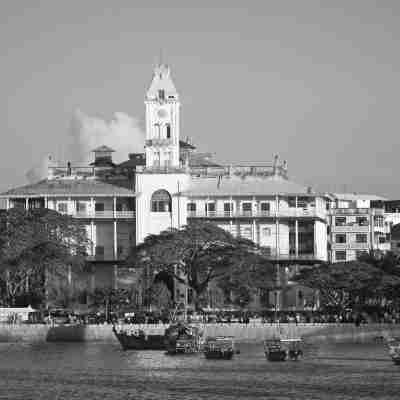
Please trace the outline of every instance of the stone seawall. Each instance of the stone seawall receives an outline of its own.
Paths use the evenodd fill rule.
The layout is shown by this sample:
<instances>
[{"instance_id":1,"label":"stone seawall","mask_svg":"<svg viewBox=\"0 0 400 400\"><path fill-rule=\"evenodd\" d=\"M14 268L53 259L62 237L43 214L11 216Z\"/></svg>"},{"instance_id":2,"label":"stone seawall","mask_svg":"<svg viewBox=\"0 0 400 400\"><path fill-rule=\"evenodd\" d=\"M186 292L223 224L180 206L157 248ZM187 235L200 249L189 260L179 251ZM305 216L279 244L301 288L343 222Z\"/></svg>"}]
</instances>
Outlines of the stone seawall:
<instances>
[{"instance_id":1,"label":"stone seawall","mask_svg":"<svg viewBox=\"0 0 400 400\"><path fill-rule=\"evenodd\" d=\"M270 338L278 334L287 337L300 337L313 342L338 342L361 343L376 341L389 336L400 336L400 324L368 324L357 327L352 324L271 324L252 323L248 324L204 324L202 327L206 336L233 336L239 341L246 341L259 342L265 339ZM117 343L113 333L111 325L61 325L57 326L41 325L14 325L0 324L0 342L21 342L34 343L59 341L94 342L100 342ZM126 325L131 329L135 330L142 329L148 334L156 333L162 335L167 325Z\"/></svg>"}]
</instances>

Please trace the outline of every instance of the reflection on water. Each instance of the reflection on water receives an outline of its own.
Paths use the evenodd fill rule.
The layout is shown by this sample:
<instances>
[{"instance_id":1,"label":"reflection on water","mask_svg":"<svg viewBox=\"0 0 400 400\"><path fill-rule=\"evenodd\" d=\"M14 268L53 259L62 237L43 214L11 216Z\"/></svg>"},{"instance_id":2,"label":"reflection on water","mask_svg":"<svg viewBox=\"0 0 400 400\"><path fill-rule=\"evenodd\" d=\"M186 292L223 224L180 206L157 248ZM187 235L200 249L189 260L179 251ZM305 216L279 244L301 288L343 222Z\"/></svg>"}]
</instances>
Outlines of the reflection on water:
<instances>
[{"instance_id":1,"label":"reflection on water","mask_svg":"<svg viewBox=\"0 0 400 400\"><path fill-rule=\"evenodd\" d=\"M393 365L383 345L326 345L306 348L304 360L297 362L271 363L266 360L261 345L239 345L241 352L231 361L207 360L201 355L167 357L162 351L124 352L115 344L72 344L51 343L40 345L7 344L1 343L0 348L0 399L114 399L268 399L398 399L400 391L400 367Z\"/></svg>"}]
</instances>

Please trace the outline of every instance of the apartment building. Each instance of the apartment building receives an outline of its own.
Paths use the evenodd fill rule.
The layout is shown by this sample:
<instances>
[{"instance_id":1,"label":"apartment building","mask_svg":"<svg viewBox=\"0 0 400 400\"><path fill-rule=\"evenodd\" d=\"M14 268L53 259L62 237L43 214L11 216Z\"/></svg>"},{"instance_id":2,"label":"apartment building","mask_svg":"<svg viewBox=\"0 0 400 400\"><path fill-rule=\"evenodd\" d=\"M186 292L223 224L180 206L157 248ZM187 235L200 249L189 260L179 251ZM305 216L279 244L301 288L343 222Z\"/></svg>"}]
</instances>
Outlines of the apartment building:
<instances>
[{"instance_id":1,"label":"apartment building","mask_svg":"<svg viewBox=\"0 0 400 400\"><path fill-rule=\"evenodd\" d=\"M386 217L384 205L386 199L375 195L349 194L342 194L336 193L331 195L330 209L329 210L330 226L329 245L330 249L329 254L329 258L331 262L342 262L354 260L363 253L372 250L377 250L386 251L390 250L390 224Z\"/></svg>"}]
</instances>

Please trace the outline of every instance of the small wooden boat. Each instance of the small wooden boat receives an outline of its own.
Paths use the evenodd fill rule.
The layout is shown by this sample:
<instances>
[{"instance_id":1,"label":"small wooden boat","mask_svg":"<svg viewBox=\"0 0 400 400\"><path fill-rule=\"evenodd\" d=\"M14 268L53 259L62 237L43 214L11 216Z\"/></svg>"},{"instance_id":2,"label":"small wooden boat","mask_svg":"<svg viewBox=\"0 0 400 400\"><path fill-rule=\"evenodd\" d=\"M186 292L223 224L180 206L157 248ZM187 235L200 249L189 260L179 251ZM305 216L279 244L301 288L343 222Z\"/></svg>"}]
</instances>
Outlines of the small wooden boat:
<instances>
[{"instance_id":1,"label":"small wooden boat","mask_svg":"<svg viewBox=\"0 0 400 400\"><path fill-rule=\"evenodd\" d=\"M132 328L128 327L127 328L123 327L113 326L113 331L119 342L124 350L166 350L165 339L164 334L147 334L142 330L136 330Z\"/></svg>"},{"instance_id":2,"label":"small wooden boat","mask_svg":"<svg viewBox=\"0 0 400 400\"><path fill-rule=\"evenodd\" d=\"M204 351L206 359L221 359L228 360L232 359L235 352L234 343L233 337L225 336L219 336L215 337L207 337L204 346Z\"/></svg>"},{"instance_id":3,"label":"small wooden boat","mask_svg":"<svg viewBox=\"0 0 400 400\"><path fill-rule=\"evenodd\" d=\"M389 354L391 357L395 365L400 365L400 337L395 338L393 337L387 340L387 342L389 349Z\"/></svg>"},{"instance_id":4,"label":"small wooden boat","mask_svg":"<svg viewBox=\"0 0 400 400\"><path fill-rule=\"evenodd\" d=\"M182 354L192 354L200 352L202 350L203 340L203 334L200 328L182 323L182 322L175 324L170 326L165 332L165 342L166 346L167 354L171 355Z\"/></svg>"},{"instance_id":5,"label":"small wooden boat","mask_svg":"<svg viewBox=\"0 0 400 400\"><path fill-rule=\"evenodd\" d=\"M287 361L285 360L297 361L303 354L302 347L302 341L300 338L286 339L276 338L271 339L264 341L264 349L266 357L270 361Z\"/></svg>"}]
</instances>

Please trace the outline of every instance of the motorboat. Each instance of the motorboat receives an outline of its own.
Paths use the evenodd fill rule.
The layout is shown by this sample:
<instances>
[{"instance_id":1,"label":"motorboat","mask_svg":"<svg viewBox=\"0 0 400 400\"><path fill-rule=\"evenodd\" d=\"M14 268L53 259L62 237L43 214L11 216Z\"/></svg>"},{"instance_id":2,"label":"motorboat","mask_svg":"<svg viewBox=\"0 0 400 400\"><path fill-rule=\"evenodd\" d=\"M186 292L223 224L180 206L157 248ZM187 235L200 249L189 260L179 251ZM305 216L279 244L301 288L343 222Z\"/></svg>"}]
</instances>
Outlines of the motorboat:
<instances>
[{"instance_id":1,"label":"motorboat","mask_svg":"<svg viewBox=\"0 0 400 400\"><path fill-rule=\"evenodd\" d=\"M303 354L302 347L303 342L301 338L273 338L264 341L264 351L266 356L269 361L284 361L288 360L295 361L299 360Z\"/></svg>"},{"instance_id":2,"label":"motorboat","mask_svg":"<svg viewBox=\"0 0 400 400\"><path fill-rule=\"evenodd\" d=\"M165 338L165 334L148 334L143 330L139 329L135 329L129 326L128 327L118 326L113 325L113 331L119 342L124 350L166 350Z\"/></svg>"},{"instance_id":3,"label":"motorboat","mask_svg":"<svg viewBox=\"0 0 400 400\"><path fill-rule=\"evenodd\" d=\"M389 349L389 353L395 365L400 365L400 337L392 337L387 340L387 344Z\"/></svg>"},{"instance_id":4,"label":"motorboat","mask_svg":"<svg viewBox=\"0 0 400 400\"><path fill-rule=\"evenodd\" d=\"M200 352L204 343L202 330L198 327L186 324L187 323L179 322L172 325L166 329L165 334L165 342L167 354L171 355L182 354L192 354Z\"/></svg>"},{"instance_id":5,"label":"motorboat","mask_svg":"<svg viewBox=\"0 0 400 400\"><path fill-rule=\"evenodd\" d=\"M235 349L233 337L229 336L218 336L214 337L207 337L205 341L204 348L204 354L207 359L221 359L228 360L232 359L232 358L235 353Z\"/></svg>"}]
</instances>

